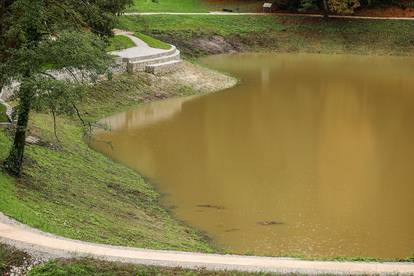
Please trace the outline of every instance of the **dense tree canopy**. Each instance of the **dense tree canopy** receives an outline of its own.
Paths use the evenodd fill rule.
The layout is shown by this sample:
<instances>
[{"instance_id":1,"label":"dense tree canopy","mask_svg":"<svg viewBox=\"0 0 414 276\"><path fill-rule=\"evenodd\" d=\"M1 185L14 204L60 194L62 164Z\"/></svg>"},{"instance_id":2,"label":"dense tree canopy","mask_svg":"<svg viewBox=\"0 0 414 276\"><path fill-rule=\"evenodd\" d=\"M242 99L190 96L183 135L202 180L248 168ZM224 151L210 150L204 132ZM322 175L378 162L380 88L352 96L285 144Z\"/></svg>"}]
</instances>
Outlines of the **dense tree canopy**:
<instances>
[{"instance_id":1,"label":"dense tree canopy","mask_svg":"<svg viewBox=\"0 0 414 276\"><path fill-rule=\"evenodd\" d=\"M395 5L404 8L412 5L412 1L402 0L274 0L275 4L280 8L288 10L297 11L311 11L326 10L326 12L329 12L341 14L350 14L354 12L357 8L362 7L376 7L390 5Z\"/></svg>"},{"instance_id":2,"label":"dense tree canopy","mask_svg":"<svg viewBox=\"0 0 414 276\"><path fill-rule=\"evenodd\" d=\"M95 76L105 71L109 64L109 57L105 52L105 48L101 38L110 35L115 22L115 16L123 10L133 0L2 0L0 10L0 86L12 80L20 82L20 87L17 96L19 103L17 109L18 119L13 147L5 163L5 168L12 174L19 175L21 171L26 133L30 110L34 108L48 108L54 116L56 112L65 111L78 112L75 104L84 83L80 81L75 72ZM56 78L51 72L63 71L74 76L71 82Z\"/></svg>"}]
</instances>

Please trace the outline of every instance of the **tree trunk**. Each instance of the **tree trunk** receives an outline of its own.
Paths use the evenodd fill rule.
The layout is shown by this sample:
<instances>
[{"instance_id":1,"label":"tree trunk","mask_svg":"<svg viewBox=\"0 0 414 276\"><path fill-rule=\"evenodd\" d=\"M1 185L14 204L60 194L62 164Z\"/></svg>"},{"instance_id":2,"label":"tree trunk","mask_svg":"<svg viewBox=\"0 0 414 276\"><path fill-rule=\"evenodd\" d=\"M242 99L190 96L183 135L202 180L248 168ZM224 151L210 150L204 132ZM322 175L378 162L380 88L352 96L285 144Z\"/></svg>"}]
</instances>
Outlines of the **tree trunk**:
<instances>
[{"instance_id":1,"label":"tree trunk","mask_svg":"<svg viewBox=\"0 0 414 276\"><path fill-rule=\"evenodd\" d=\"M21 91L20 103L18 113L18 118L14 142L11 149L8 157L5 161L4 165L6 170L11 174L16 176L20 176L22 167L25 145L26 133L29 119L29 115L31 107L31 92L28 88L24 88L22 84Z\"/></svg>"},{"instance_id":2,"label":"tree trunk","mask_svg":"<svg viewBox=\"0 0 414 276\"><path fill-rule=\"evenodd\" d=\"M322 1L323 3L323 7L324 11L323 16L324 14L324 18L328 18L329 16L329 9L327 1L329 0L324 0Z\"/></svg>"}]
</instances>

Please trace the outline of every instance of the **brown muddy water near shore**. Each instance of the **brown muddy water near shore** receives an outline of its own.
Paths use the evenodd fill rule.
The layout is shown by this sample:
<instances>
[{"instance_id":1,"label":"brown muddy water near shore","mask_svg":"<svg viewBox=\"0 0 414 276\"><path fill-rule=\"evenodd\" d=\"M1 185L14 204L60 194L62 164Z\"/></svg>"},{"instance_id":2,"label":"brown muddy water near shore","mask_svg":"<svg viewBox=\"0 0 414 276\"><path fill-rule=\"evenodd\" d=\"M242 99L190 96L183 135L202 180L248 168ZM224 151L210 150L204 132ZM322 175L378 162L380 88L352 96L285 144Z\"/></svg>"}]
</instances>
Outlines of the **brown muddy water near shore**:
<instances>
[{"instance_id":1,"label":"brown muddy water near shore","mask_svg":"<svg viewBox=\"0 0 414 276\"><path fill-rule=\"evenodd\" d=\"M224 91L199 97L174 99L153 103L104 119L111 127L110 131L97 131L95 137L99 140L111 141L112 147L105 143L92 143L93 148L147 176L160 192L165 194L164 201L178 218L207 233L216 244L232 252L265 255L300 255L309 257L366 256L381 258L399 258L411 256L414 252L414 59L403 57L371 57L336 55L297 54L237 54L209 57L202 60L207 66L233 74L241 80L240 84Z\"/></svg>"}]
</instances>

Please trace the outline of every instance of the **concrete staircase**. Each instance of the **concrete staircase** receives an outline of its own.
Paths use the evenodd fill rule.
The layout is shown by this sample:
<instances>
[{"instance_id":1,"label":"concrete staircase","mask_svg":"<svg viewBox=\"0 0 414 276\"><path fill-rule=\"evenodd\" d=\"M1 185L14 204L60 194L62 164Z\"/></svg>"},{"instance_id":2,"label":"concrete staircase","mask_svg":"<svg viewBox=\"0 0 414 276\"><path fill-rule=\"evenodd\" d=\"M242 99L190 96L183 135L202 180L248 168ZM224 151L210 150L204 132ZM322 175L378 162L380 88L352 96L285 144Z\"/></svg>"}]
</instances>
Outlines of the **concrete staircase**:
<instances>
[{"instance_id":1,"label":"concrete staircase","mask_svg":"<svg viewBox=\"0 0 414 276\"><path fill-rule=\"evenodd\" d=\"M164 74L176 70L181 63L180 51L175 46L171 45L171 48L167 50L161 49L151 48L144 42L138 38L128 33L123 32L118 35L124 35L130 38L134 42L136 46L134 47L119 51L112 52L112 54L118 56L121 62L128 73L141 72L146 72L154 74Z\"/></svg>"},{"instance_id":2,"label":"concrete staircase","mask_svg":"<svg viewBox=\"0 0 414 276\"><path fill-rule=\"evenodd\" d=\"M168 69L173 69L181 63L180 51L173 46L172 45L172 49L162 53L147 56L133 57L123 61L127 63L127 71L131 73L136 72L144 71L146 72L155 74L160 73L166 73L172 70Z\"/></svg>"}]
</instances>

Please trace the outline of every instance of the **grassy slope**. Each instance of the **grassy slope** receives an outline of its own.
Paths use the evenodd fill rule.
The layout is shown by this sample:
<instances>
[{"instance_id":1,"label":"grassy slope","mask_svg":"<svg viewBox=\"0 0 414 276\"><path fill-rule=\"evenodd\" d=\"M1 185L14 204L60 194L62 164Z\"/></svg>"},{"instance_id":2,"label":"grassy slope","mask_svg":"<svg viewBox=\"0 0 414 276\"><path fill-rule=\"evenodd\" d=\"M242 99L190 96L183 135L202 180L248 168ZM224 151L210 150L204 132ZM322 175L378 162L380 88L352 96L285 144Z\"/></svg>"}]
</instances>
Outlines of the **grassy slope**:
<instances>
[{"instance_id":1,"label":"grassy slope","mask_svg":"<svg viewBox=\"0 0 414 276\"><path fill-rule=\"evenodd\" d=\"M134 35L139 38L151 47L154 48L163 49L167 50L171 48L171 45L154 38L150 36L138 32L134 34Z\"/></svg>"},{"instance_id":2,"label":"grassy slope","mask_svg":"<svg viewBox=\"0 0 414 276\"><path fill-rule=\"evenodd\" d=\"M249 51L266 50L272 50L286 52L311 52L334 53L369 54L388 55L414 55L414 21L366 20L352 20L334 19L326 20L315 18L268 16L185 16L163 15L161 16L135 17L121 17L118 28L147 33L179 46L184 54L191 55L203 54L203 51L197 51L197 45L191 44L192 40L200 38L207 38L217 35L222 36L228 42L238 48Z\"/></svg>"},{"instance_id":3,"label":"grassy slope","mask_svg":"<svg viewBox=\"0 0 414 276\"><path fill-rule=\"evenodd\" d=\"M135 0L133 5L127 10L133 12L206 12L207 10L201 5L200 0L160 0L156 1L150 0Z\"/></svg>"},{"instance_id":4,"label":"grassy slope","mask_svg":"<svg viewBox=\"0 0 414 276\"><path fill-rule=\"evenodd\" d=\"M156 1L150 0L135 0L133 5L127 10L130 12L197 12L220 11L224 8L229 9L240 12L256 12L261 10L261 6L263 1L253 0L231 0L233 1L225 0L227 1L219 0L160 0Z\"/></svg>"},{"instance_id":5,"label":"grassy slope","mask_svg":"<svg viewBox=\"0 0 414 276\"><path fill-rule=\"evenodd\" d=\"M164 249L211 251L210 247L192 230L176 221L158 204L159 196L143 178L133 171L112 161L100 154L88 148L82 139L82 131L75 119L59 117L58 122L58 134L62 144L58 147L53 145L52 117L44 114L33 114L31 122L31 132L41 136L44 142L48 142L43 146L28 146L26 152L27 158L23 178L17 181L0 172L0 210L24 223L46 231L71 238L111 244ZM150 99L155 93L155 89L144 78L125 76L116 80L103 82L92 90L84 102L82 109L88 112L88 117L93 120L139 103L146 99ZM0 130L0 160L5 158L11 143L10 138ZM169 96L193 93L190 89L169 90Z\"/></svg>"},{"instance_id":6,"label":"grassy slope","mask_svg":"<svg viewBox=\"0 0 414 276\"><path fill-rule=\"evenodd\" d=\"M134 42L129 38L126 36L121 35L117 35L115 36L110 38L108 47L106 49L108 52L113 51L125 49L130 48L135 46Z\"/></svg>"},{"instance_id":7,"label":"grassy slope","mask_svg":"<svg viewBox=\"0 0 414 276\"><path fill-rule=\"evenodd\" d=\"M80 276L93 275L130 275L151 276L155 275L176 276L182 275L191 276L199 275L204 276L240 276L255 275L259 276L270 275L274 275L276 274L264 273L247 273L230 271L228 272L223 272L200 270L195 271L178 268L167 268L147 266L128 265L126 264L102 262L85 259L83 260L72 260L68 261L62 260L48 262L44 265L37 267L29 273L29 276L44 276L67 275L76 275Z\"/></svg>"}]
</instances>

